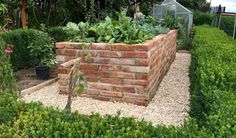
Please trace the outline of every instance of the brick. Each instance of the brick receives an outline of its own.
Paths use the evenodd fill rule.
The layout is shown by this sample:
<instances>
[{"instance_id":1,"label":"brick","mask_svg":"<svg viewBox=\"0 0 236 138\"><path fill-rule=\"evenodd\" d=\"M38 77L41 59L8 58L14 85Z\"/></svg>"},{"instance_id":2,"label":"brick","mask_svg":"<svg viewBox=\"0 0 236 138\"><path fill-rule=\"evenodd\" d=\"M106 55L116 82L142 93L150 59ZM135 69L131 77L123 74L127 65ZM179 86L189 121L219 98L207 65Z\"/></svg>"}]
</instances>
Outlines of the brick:
<instances>
[{"instance_id":1,"label":"brick","mask_svg":"<svg viewBox=\"0 0 236 138\"><path fill-rule=\"evenodd\" d=\"M99 81L103 83L107 83L116 84L121 84L122 82L122 80L117 78L100 78Z\"/></svg>"},{"instance_id":2,"label":"brick","mask_svg":"<svg viewBox=\"0 0 236 138\"><path fill-rule=\"evenodd\" d=\"M123 79L123 84L130 85L138 85L147 86L148 84L147 80L137 80L125 79L124 81Z\"/></svg>"},{"instance_id":3,"label":"brick","mask_svg":"<svg viewBox=\"0 0 236 138\"><path fill-rule=\"evenodd\" d=\"M111 48L109 44L105 43L93 43L90 47L90 49L97 50L111 50Z\"/></svg>"},{"instance_id":4,"label":"brick","mask_svg":"<svg viewBox=\"0 0 236 138\"><path fill-rule=\"evenodd\" d=\"M126 65L135 65L135 60L131 59L127 59L123 58L119 59L115 58L111 58L110 61L111 64Z\"/></svg>"},{"instance_id":5,"label":"brick","mask_svg":"<svg viewBox=\"0 0 236 138\"><path fill-rule=\"evenodd\" d=\"M75 49L80 49L84 48L85 49L90 49L88 48L92 45L89 43L82 43L74 42L70 42L69 47Z\"/></svg>"},{"instance_id":6,"label":"brick","mask_svg":"<svg viewBox=\"0 0 236 138\"><path fill-rule=\"evenodd\" d=\"M91 82L98 82L99 80L100 79L96 77L98 76L85 76L86 81Z\"/></svg>"},{"instance_id":7,"label":"brick","mask_svg":"<svg viewBox=\"0 0 236 138\"><path fill-rule=\"evenodd\" d=\"M145 59L136 59L135 61L135 65L140 66L148 66L148 61Z\"/></svg>"},{"instance_id":8,"label":"brick","mask_svg":"<svg viewBox=\"0 0 236 138\"><path fill-rule=\"evenodd\" d=\"M106 51L102 51L101 53L100 51L98 55L101 57L120 57L120 53L118 52Z\"/></svg>"},{"instance_id":9,"label":"brick","mask_svg":"<svg viewBox=\"0 0 236 138\"><path fill-rule=\"evenodd\" d=\"M149 55L145 52L123 52L122 55L123 58L147 58L148 56Z\"/></svg>"},{"instance_id":10,"label":"brick","mask_svg":"<svg viewBox=\"0 0 236 138\"><path fill-rule=\"evenodd\" d=\"M64 49L56 49L56 55L63 55L64 53Z\"/></svg>"},{"instance_id":11,"label":"brick","mask_svg":"<svg viewBox=\"0 0 236 138\"><path fill-rule=\"evenodd\" d=\"M131 45L125 44L112 44L111 46L111 50L116 51L134 51L135 49L135 47Z\"/></svg>"},{"instance_id":12,"label":"brick","mask_svg":"<svg viewBox=\"0 0 236 138\"><path fill-rule=\"evenodd\" d=\"M135 74L136 79L147 80L148 78L148 74L146 73L144 74Z\"/></svg>"},{"instance_id":13,"label":"brick","mask_svg":"<svg viewBox=\"0 0 236 138\"><path fill-rule=\"evenodd\" d=\"M89 83L87 85L89 90L90 89L94 89L107 90L111 90L111 88L112 88L110 84L108 84L102 83L104 84L100 83Z\"/></svg>"},{"instance_id":14,"label":"brick","mask_svg":"<svg viewBox=\"0 0 236 138\"><path fill-rule=\"evenodd\" d=\"M110 77L110 73L105 71L100 71L86 70L81 71L83 72L86 77L108 77L106 78Z\"/></svg>"},{"instance_id":15,"label":"brick","mask_svg":"<svg viewBox=\"0 0 236 138\"><path fill-rule=\"evenodd\" d=\"M81 69L79 70L98 70L98 65L94 64L81 64L79 68Z\"/></svg>"},{"instance_id":16,"label":"brick","mask_svg":"<svg viewBox=\"0 0 236 138\"><path fill-rule=\"evenodd\" d=\"M79 56L83 58L87 55L89 54L93 57L96 57L97 56L97 52L95 51L86 51L82 50L84 51L80 51L78 55Z\"/></svg>"},{"instance_id":17,"label":"brick","mask_svg":"<svg viewBox=\"0 0 236 138\"><path fill-rule=\"evenodd\" d=\"M56 48L59 49L64 49L66 47L66 43L64 42L59 42L61 43L56 43Z\"/></svg>"},{"instance_id":18,"label":"brick","mask_svg":"<svg viewBox=\"0 0 236 138\"><path fill-rule=\"evenodd\" d=\"M132 99L124 99L124 102L134 104L140 106L147 106L148 105L148 101L143 101Z\"/></svg>"},{"instance_id":19,"label":"brick","mask_svg":"<svg viewBox=\"0 0 236 138\"><path fill-rule=\"evenodd\" d=\"M101 58L101 59L96 60L97 63L104 64L108 64L110 61L110 59Z\"/></svg>"},{"instance_id":20,"label":"brick","mask_svg":"<svg viewBox=\"0 0 236 138\"><path fill-rule=\"evenodd\" d=\"M92 57L88 59L87 59L83 57L82 59L81 57L81 62L84 63L95 63L95 58L92 58Z\"/></svg>"},{"instance_id":21,"label":"brick","mask_svg":"<svg viewBox=\"0 0 236 138\"><path fill-rule=\"evenodd\" d=\"M64 52L65 55L72 56L77 56L77 51L73 49L65 49Z\"/></svg>"},{"instance_id":22,"label":"brick","mask_svg":"<svg viewBox=\"0 0 236 138\"><path fill-rule=\"evenodd\" d=\"M131 72L144 73L148 73L149 72L149 68L147 67L131 66L123 66L123 71L126 72Z\"/></svg>"},{"instance_id":23,"label":"brick","mask_svg":"<svg viewBox=\"0 0 236 138\"><path fill-rule=\"evenodd\" d=\"M111 99L111 97L103 96L100 95L92 98L103 101L110 101Z\"/></svg>"},{"instance_id":24,"label":"brick","mask_svg":"<svg viewBox=\"0 0 236 138\"><path fill-rule=\"evenodd\" d=\"M99 91L95 89L88 89L86 92L86 94L93 95L99 95Z\"/></svg>"},{"instance_id":25,"label":"brick","mask_svg":"<svg viewBox=\"0 0 236 138\"><path fill-rule=\"evenodd\" d=\"M115 97L123 97L123 96L122 92L118 92L108 91L100 91L100 95L102 96Z\"/></svg>"},{"instance_id":26,"label":"brick","mask_svg":"<svg viewBox=\"0 0 236 138\"><path fill-rule=\"evenodd\" d=\"M135 92L138 93L146 93L147 91L146 92L145 87L141 86L135 86Z\"/></svg>"},{"instance_id":27,"label":"brick","mask_svg":"<svg viewBox=\"0 0 236 138\"><path fill-rule=\"evenodd\" d=\"M56 61L61 62L65 62L66 60L66 56L58 55L56 57Z\"/></svg>"},{"instance_id":28,"label":"brick","mask_svg":"<svg viewBox=\"0 0 236 138\"><path fill-rule=\"evenodd\" d=\"M68 44L67 48L76 49L81 49L81 43L71 42L72 43Z\"/></svg>"},{"instance_id":29,"label":"brick","mask_svg":"<svg viewBox=\"0 0 236 138\"><path fill-rule=\"evenodd\" d=\"M131 79L135 79L135 74L134 73L130 73L118 72L111 72L111 77L116 78L124 78Z\"/></svg>"},{"instance_id":30,"label":"brick","mask_svg":"<svg viewBox=\"0 0 236 138\"><path fill-rule=\"evenodd\" d=\"M125 98L139 100L145 101L149 99L148 98L146 95L137 93L123 93L123 97Z\"/></svg>"},{"instance_id":31,"label":"brick","mask_svg":"<svg viewBox=\"0 0 236 138\"><path fill-rule=\"evenodd\" d=\"M152 48L154 46L154 42L156 41L152 40L148 40L147 42L150 47Z\"/></svg>"},{"instance_id":32,"label":"brick","mask_svg":"<svg viewBox=\"0 0 236 138\"><path fill-rule=\"evenodd\" d=\"M135 50L140 51L147 51L151 49L153 47L151 46L146 43L144 44L136 44L132 45L135 47Z\"/></svg>"},{"instance_id":33,"label":"brick","mask_svg":"<svg viewBox=\"0 0 236 138\"><path fill-rule=\"evenodd\" d=\"M115 85L117 86L112 86L112 90L114 91L123 92L127 92L134 93L135 91L135 87L123 86Z\"/></svg>"},{"instance_id":34,"label":"brick","mask_svg":"<svg viewBox=\"0 0 236 138\"><path fill-rule=\"evenodd\" d=\"M113 71L122 71L122 66L112 65L99 65L99 70L105 70L108 71L106 70Z\"/></svg>"}]
</instances>

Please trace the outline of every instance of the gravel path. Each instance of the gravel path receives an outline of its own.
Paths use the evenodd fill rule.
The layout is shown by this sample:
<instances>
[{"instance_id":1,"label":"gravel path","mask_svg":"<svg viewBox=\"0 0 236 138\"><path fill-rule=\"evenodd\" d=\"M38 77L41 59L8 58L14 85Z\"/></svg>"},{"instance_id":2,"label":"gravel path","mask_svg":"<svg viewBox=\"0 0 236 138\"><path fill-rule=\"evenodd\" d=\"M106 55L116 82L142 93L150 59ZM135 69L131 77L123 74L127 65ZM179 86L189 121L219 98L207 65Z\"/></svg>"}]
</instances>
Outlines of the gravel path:
<instances>
[{"instance_id":1,"label":"gravel path","mask_svg":"<svg viewBox=\"0 0 236 138\"><path fill-rule=\"evenodd\" d=\"M190 84L188 75L191 55L187 53L177 53L176 58L171 67L169 71L161 83L156 95L147 107L133 105L129 104L108 102L95 100L88 98L81 97L77 97L73 99L72 109L73 111L77 110L80 114L91 114L91 112L97 112L102 115L109 114L115 114L119 111L121 111L121 116L132 116L139 120L143 119L147 121L151 121L154 125L159 124L174 125L178 125L182 123L188 114L187 112L189 108L188 106L189 102L189 86ZM55 83L38 91L34 92L29 95L26 95L22 98L27 102L34 101L38 101L42 102L45 106L53 106L62 109L65 107L67 96L59 95L58 92L58 85L59 84Z\"/></svg>"}]
</instances>

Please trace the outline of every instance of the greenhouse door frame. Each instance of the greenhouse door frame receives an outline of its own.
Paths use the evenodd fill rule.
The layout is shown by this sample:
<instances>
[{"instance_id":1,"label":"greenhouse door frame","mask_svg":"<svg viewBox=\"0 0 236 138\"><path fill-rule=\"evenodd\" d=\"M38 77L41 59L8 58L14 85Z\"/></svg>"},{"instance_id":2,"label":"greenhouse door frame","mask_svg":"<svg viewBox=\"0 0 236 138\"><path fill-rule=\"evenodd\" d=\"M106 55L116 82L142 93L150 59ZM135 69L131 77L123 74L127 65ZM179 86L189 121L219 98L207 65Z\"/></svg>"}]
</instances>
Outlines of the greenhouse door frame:
<instances>
[{"instance_id":1,"label":"greenhouse door frame","mask_svg":"<svg viewBox=\"0 0 236 138\"><path fill-rule=\"evenodd\" d=\"M233 16L235 18L234 25L233 35L233 39L235 39L236 27L236 13L230 13L224 12L226 13L218 13L219 15L219 20L217 26L219 29L220 27L221 21L221 17L224 16Z\"/></svg>"}]
</instances>

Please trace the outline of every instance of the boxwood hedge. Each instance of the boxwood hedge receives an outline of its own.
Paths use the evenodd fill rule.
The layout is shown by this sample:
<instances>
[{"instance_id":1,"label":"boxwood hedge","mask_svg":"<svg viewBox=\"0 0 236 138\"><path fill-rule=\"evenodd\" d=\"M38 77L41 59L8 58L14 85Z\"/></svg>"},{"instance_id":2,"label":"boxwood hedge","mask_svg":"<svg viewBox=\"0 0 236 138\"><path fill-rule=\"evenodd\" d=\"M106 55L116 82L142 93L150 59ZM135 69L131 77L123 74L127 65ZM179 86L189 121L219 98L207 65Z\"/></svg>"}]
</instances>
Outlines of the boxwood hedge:
<instances>
[{"instance_id":1,"label":"boxwood hedge","mask_svg":"<svg viewBox=\"0 0 236 138\"><path fill-rule=\"evenodd\" d=\"M191 109L190 113L191 117L196 118L199 125L203 129L207 132L212 134L212 136L222 137L233 136L235 137L236 133L236 42L232 38L227 36L223 31L207 26L201 26L196 28L196 35L193 41L191 72Z\"/></svg>"},{"instance_id":2,"label":"boxwood hedge","mask_svg":"<svg viewBox=\"0 0 236 138\"><path fill-rule=\"evenodd\" d=\"M196 28L196 34L193 41L192 60L190 69L191 85L191 105L190 116L183 125L178 127L161 125L155 126L144 121L138 122L131 118L122 118L118 115L114 116L106 115L108 116L101 117L97 114L86 116L75 113L69 113L66 111L60 111L51 107L44 107L39 103L31 103L27 104L18 100L14 96L8 95L0 95L0 137L110 137L183 137L236 137L236 47L235 42L222 31L208 26L200 26Z\"/></svg>"}]
</instances>

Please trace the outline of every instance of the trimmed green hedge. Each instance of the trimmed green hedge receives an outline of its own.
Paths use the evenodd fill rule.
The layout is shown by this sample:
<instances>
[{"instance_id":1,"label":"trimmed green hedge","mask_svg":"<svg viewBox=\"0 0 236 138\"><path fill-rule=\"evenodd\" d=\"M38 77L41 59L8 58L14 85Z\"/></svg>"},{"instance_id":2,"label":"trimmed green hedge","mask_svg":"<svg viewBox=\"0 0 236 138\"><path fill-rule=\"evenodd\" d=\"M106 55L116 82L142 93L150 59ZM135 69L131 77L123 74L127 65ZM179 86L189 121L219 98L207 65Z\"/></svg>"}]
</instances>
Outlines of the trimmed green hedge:
<instances>
[{"instance_id":1,"label":"trimmed green hedge","mask_svg":"<svg viewBox=\"0 0 236 138\"><path fill-rule=\"evenodd\" d=\"M61 111L48 107L44 107L38 103L31 103L27 104L21 101L15 99L17 98L7 95L0 95L0 137L110 137L130 137L134 138L143 137L172 137L176 138L181 137L185 138L194 137L236 137L236 46L234 41L228 37L223 31L207 26L196 27L196 34L193 41L192 60L190 72L191 80L191 109L190 113L191 117L180 127L169 126L169 127L161 125L155 127L151 124L144 121L138 122L131 118L122 118L118 115L113 117L109 115L102 118L97 113L90 116L86 116L75 113L69 113L66 111Z\"/></svg>"},{"instance_id":2,"label":"trimmed green hedge","mask_svg":"<svg viewBox=\"0 0 236 138\"><path fill-rule=\"evenodd\" d=\"M76 113L69 113L66 111L59 111L54 109L50 107L44 107L39 103L31 103L27 104L20 101L16 101L14 97L7 95L0 95L0 137L39 137L37 138L44 137L108 137L106 138L115 137L130 137L134 138L147 137L187 137L198 134L197 128L193 122L189 120L189 124L182 127L178 129L173 126L168 127L164 126L153 127L151 124L144 121L138 122L131 118L121 118L118 113L116 116L105 115L102 119L98 114L94 114L90 116L81 115Z\"/></svg>"},{"instance_id":3,"label":"trimmed green hedge","mask_svg":"<svg viewBox=\"0 0 236 138\"><path fill-rule=\"evenodd\" d=\"M196 27L196 36L194 37L192 53L191 76L191 109L190 116L196 118L198 123L206 132L218 137L236 136L236 42L226 35L223 31L207 26Z\"/></svg>"},{"instance_id":4,"label":"trimmed green hedge","mask_svg":"<svg viewBox=\"0 0 236 138\"><path fill-rule=\"evenodd\" d=\"M0 35L6 43L14 45L13 52L11 55L11 61L14 68L14 69L31 67L39 64L41 59L39 58L35 58L35 56L30 54L30 49L28 46L32 44L39 49L45 49L45 50L48 49L48 45L52 45L50 46L53 47L53 44L51 39L48 35L48 34L37 30L31 29L18 29L9 32L0 34ZM42 54L44 51L42 50ZM36 53L39 54L41 53Z\"/></svg>"},{"instance_id":5,"label":"trimmed green hedge","mask_svg":"<svg viewBox=\"0 0 236 138\"><path fill-rule=\"evenodd\" d=\"M213 18L213 14L201 12L199 11L193 11L193 23L196 25L201 25L206 24L211 25Z\"/></svg>"}]
</instances>

